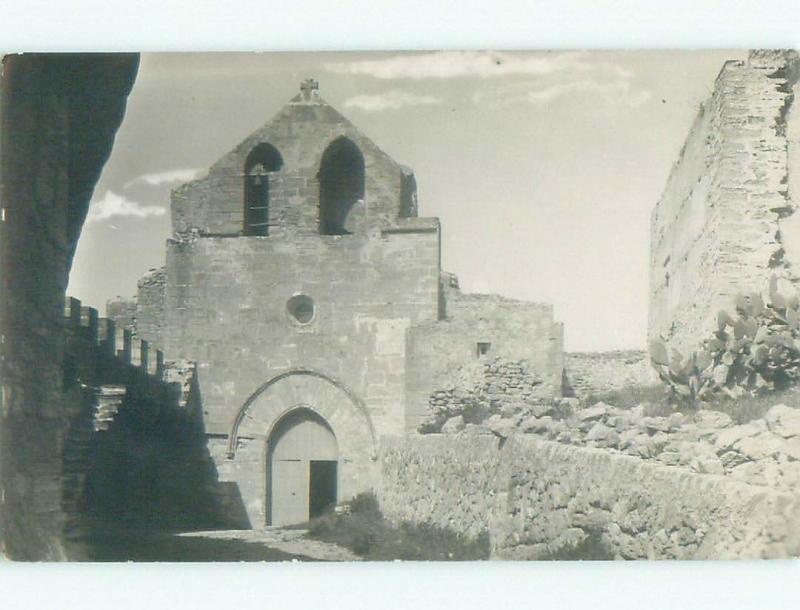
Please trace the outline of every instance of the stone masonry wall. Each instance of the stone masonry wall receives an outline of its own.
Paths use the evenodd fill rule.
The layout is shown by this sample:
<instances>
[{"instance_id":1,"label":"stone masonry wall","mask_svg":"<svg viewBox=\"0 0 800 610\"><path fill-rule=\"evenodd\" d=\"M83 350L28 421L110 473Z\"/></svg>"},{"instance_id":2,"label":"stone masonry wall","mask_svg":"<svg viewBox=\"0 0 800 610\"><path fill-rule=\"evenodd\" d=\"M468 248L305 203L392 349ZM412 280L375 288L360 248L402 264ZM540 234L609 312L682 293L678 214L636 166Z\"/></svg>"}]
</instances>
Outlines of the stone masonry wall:
<instances>
[{"instance_id":1,"label":"stone masonry wall","mask_svg":"<svg viewBox=\"0 0 800 610\"><path fill-rule=\"evenodd\" d=\"M346 385L365 402L378 434L397 434L404 428L403 405L405 370L405 332L411 324L437 318L439 236L436 224L419 231L384 235L373 238L358 235L342 236L205 238L167 244L167 304L165 348L168 352L197 361L208 433L227 435L241 406L261 386L275 376L296 368L314 369ZM314 300L314 316L307 324L300 324L287 312L287 302L294 294L304 294Z\"/></svg>"},{"instance_id":2,"label":"stone masonry wall","mask_svg":"<svg viewBox=\"0 0 800 610\"><path fill-rule=\"evenodd\" d=\"M283 161L282 168L269 176L269 211L270 235L287 232L308 235L319 233L319 171L323 154L329 144L340 137L346 137L357 146L363 155L366 169L364 200L355 206L347 217L353 233L362 232L391 223L403 213L416 216L414 207L406 203L416 195L408 172L396 163L360 132L343 116L315 93L306 100L302 94L293 100L272 119L213 165L207 176L186 184L173 191L171 208L173 228L176 234L196 232L202 235L241 235L243 230L244 171L248 154L260 143L269 143L277 149Z\"/></svg>"},{"instance_id":3,"label":"stone masonry wall","mask_svg":"<svg viewBox=\"0 0 800 610\"><path fill-rule=\"evenodd\" d=\"M462 294L449 290L445 319L415 326L409 329L406 347L408 364L406 384L406 430L413 433L431 413L431 409L448 394L456 401L485 384L487 393L498 399L522 399L521 392L525 387L530 390L526 398L553 398L561 395L563 368L563 325L554 322L552 305L520 302L493 295ZM501 369L492 370L490 365L500 359L504 363ZM479 353L479 343L484 344L485 354Z\"/></svg>"},{"instance_id":4,"label":"stone masonry wall","mask_svg":"<svg viewBox=\"0 0 800 610\"><path fill-rule=\"evenodd\" d=\"M3 215L0 224L2 295L0 302L2 398L0 408L0 553L18 560L57 560L65 558L63 538L64 512L61 505L63 452L70 401L63 393L64 343L63 302L70 266L94 185L110 152L115 133L123 117L126 99L136 74L139 56L130 54L25 54L9 55L3 59L0 87L0 168Z\"/></svg>"},{"instance_id":5,"label":"stone masonry wall","mask_svg":"<svg viewBox=\"0 0 800 610\"><path fill-rule=\"evenodd\" d=\"M658 382L658 377L650 363L648 352L636 350L618 350L620 351L589 353L565 353L565 391L579 398L586 398L620 390L627 387L652 385Z\"/></svg>"},{"instance_id":6,"label":"stone masonry wall","mask_svg":"<svg viewBox=\"0 0 800 610\"><path fill-rule=\"evenodd\" d=\"M136 336L149 342L158 345L163 345L163 325L165 317L166 276L164 267L157 269L153 269L139 280L138 285L135 330Z\"/></svg>"},{"instance_id":7,"label":"stone masonry wall","mask_svg":"<svg viewBox=\"0 0 800 610\"><path fill-rule=\"evenodd\" d=\"M650 304L649 337L663 335L673 347L686 350L694 347L713 330L718 309L730 309L737 292L763 291L773 273L796 286L800 284L800 215L796 215L798 174L800 170L800 143L796 104L800 63L796 52L752 52L746 62L727 62L718 76L712 96L701 107L661 197L651 216Z\"/></svg>"},{"instance_id":8,"label":"stone masonry wall","mask_svg":"<svg viewBox=\"0 0 800 610\"><path fill-rule=\"evenodd\" d=\"M384 440L380 458L382 473L378 495L382 510L392 519L432 523L472 535L488 529L494 557L516 559L535 558L583 540L590 531L602 531L602 541L616 556L627 559L785 557L800 555L800 502L796 495L773 488L751 485L713 475L698 474L599 449L566 446L529 436L512 436L503 443L494 435L425 436Z\"/></svg>"},{"instance_id":9,"label":"stone masonry wall","mask_svg":"<svg viewBox=\"0 0 800 610\"><path fill-rule=\"evenodd\" d=\"M106 303L106 316L113 321L116 327L127 329L135 333L137 313L137 302L135 298L126 299L121 297L114 298Z\"/></svg>"}]
</instances>

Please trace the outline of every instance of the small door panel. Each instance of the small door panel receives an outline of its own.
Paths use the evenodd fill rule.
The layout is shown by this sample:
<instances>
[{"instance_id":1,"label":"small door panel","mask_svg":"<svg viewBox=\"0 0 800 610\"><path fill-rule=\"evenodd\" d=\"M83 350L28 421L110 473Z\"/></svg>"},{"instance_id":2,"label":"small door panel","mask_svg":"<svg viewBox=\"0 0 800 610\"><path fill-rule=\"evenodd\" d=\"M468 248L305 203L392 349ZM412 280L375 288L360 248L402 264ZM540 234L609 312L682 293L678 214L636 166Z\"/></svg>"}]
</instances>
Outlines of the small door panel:
<instances>
[{"instance_id":1,"label":"small door panel","mask_svg":"<svg viewBox=\"0 0 800 610\"><path fill-rule=\"evenodd\" d=\"M309 462L310 483L309 512L311 518L318 517L335 506L337 497L337 462L329 460L313 460Z\"/></svg>"}]
</instances>

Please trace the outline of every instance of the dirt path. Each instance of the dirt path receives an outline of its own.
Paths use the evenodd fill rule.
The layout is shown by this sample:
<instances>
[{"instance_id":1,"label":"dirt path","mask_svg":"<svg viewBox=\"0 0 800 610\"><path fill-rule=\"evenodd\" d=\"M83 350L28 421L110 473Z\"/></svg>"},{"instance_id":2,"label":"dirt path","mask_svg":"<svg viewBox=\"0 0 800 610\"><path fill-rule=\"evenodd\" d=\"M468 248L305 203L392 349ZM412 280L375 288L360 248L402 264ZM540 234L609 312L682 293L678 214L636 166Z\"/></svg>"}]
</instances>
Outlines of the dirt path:
<instances>
[{"instance_id":1,"label":"dirt path","mask_svg":"<svg viewBox=\"0 0 800 610\"><path fill-rule=\"evenodd\" d=\"M242 543L257 544L291 555L318 561L358 561L362 559L347 549L334 544L305 538L306 530L292 529L268 528L260 530L228 530L192 532L178 535L183 538L199 538L213 540L237 541Z\"/></svg>"},{"instance_id":2,"label":"dirt path","mask_svg":"<svg viewBox=\"0 0 800 610\"><path fill-rule=\"evenodd\" d=\"M113 528L95 531L90 538L84 539L81 556L83 561L117 562L205 562L322 561L356 561L361 559L348 550L337 545L304 538L305 530L294 530L284 529L202 531L178 533L151 531L120 530Z\"/></svg>"}]
</instances>

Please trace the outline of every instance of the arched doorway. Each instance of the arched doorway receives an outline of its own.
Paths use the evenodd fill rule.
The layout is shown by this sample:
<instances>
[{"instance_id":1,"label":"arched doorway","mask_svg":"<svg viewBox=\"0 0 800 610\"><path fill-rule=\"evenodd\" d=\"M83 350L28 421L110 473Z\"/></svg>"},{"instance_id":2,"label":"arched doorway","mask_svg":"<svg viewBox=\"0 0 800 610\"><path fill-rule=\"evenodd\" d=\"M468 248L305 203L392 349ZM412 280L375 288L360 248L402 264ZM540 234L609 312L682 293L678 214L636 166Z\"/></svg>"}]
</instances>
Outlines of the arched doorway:
<instances>
[{"instance_id":1,"label":"arched doorway","mask_svg":"<svg viewBox=\"0 0 800 610\"><path fill-rule=\"evenodd\" d=\"M329 510L336 504L338 488L338 444L332 429L322 417L307 407L297 407L281 418L274 427L267 441L267 524L277 526L291 525L304 522Z\"/></svg>"}]
</instances>

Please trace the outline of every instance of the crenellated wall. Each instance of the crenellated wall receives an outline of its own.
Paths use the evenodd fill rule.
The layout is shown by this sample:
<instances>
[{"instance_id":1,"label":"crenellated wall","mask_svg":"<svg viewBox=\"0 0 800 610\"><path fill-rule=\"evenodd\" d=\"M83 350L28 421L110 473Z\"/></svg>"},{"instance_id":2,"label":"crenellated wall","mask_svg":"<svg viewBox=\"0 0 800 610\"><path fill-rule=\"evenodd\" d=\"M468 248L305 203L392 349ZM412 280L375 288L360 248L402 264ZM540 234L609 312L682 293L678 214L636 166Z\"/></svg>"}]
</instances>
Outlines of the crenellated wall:
<instances>
[{"instance_id":1,"label":"crenellated wall","mask_svg":"<svg viewBox=\"0 0 800 610\"><path fill-rule=\"evenodd\" d=\"M798 203L800 164L800 122L795 101L800 90L800 60L796 51L753 51L747 61L727 61L716 80L712 96L701 107L651 218L650 296L649 337L664 336L672 346L684 350L692 349L714 329L718 310L731 309L737 292L764 291L772 274L777 274L783 281L800 287L800 216L795 213Z\"/></svg>"},{"instance_id":2,"label":"crenellated wall","mask_svg":"<svg viewBox=\"0 0 800 610\"><path fill-rule=\"evenodd\" d=\"M223 520L218 509L221 493L217 486L212 462L206 448L194 365L186 361L167 361L160 350L146 341L133 336L130 330L116 327L113 321L100 317L94 308L82 306L77 299L67 297L64 309L64 326L66 338L63 380L67 422L59 480L50 490L57 498L65 516L63 525L68 555L71 559L92 557L87 545L97 527L188 526L196 521L219 524Z\"/></svg>"}]
</instances>

